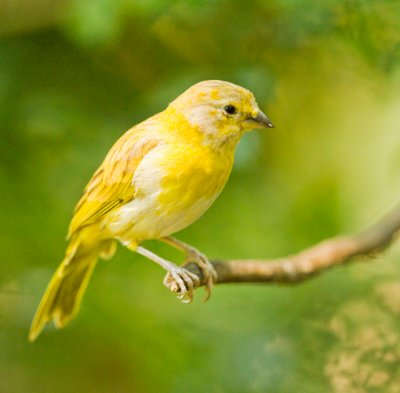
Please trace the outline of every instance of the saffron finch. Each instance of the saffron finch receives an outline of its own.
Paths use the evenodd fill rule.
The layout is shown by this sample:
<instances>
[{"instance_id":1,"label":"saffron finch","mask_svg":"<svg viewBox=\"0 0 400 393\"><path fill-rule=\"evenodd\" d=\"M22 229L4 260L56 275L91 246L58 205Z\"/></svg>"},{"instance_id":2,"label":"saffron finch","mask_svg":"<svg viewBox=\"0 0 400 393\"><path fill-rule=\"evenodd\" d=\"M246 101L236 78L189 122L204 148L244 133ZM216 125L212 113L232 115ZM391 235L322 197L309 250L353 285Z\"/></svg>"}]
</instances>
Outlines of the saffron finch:
<instances>
[{"instance_id":1,"label":"saffron finch","mask_svg":"<svg viewBox=\"0 0 400 393\"><path fill-rule=\"evenodd\" d=\"M175 283L181 298L191 301L199 277L184 268L164 259L142 246L141 242L150 239L159 239L184 252L189 260L197 264L206 278L209 293L215 276L215 271L206 257L194 248L169 236L193 223L207 210L219 195L228 179L233 164L235 147L243 135L251 129L273 127L272 123L259 108L252 93L246 89L228 82L211 80L201 82L191 87L172 102L163 112L159 113L128 130L114 145L87 185L75 209L68 233L69 243L63 260L50 281L34 317L29 335L31 341L35 340L47 323L53 321L57 328L63 327L76 315L86 288L99 258L108 259L113 256L118 241L130 249L161 265L168 273L167 278Z\"/></svg>"}]
</instances>

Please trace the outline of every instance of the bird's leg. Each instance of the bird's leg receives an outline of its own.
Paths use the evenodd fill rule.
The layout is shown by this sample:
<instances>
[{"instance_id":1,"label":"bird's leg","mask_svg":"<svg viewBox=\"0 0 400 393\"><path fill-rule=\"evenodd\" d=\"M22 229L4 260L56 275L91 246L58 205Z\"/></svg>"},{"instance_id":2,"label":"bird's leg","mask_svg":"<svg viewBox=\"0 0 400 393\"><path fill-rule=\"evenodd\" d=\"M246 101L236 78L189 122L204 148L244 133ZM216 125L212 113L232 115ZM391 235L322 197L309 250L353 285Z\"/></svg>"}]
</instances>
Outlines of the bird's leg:
<instances>
[{"instance_id":1,"label":"bird's leg","mask_svg":"<svg viewBox=\"0 0 400 393\"><path fill-rule=\"evenodd\" d=\"M168 275L164 280L164 285L165 285L175 292L179 292L178 298L186 303L190 303L193 298L193 292L194 288L200 284L198 276L192 273L183 267L178 266L171 262L160 257L147 249L140 246L135 247L136 252L151 260L155 262L168 271ZM175 281L176 285L172 287L168 285L167 277L171 277Z\"/></svg>"},{"instance_id":2,"label":"bird's leg","mask_svg":"<svg viewBox=\"0 0 400 393\"><path fill-rule=\"evenodd\" d=\"M216 280L217 276L216 272L213 266L210 262L207 257L195 248L177 239L168 236L158 239L164 242L185 253L186 256L185 263L192 262L196 263L202 272L205 278L206 282L206 294L205 301L209 299L214 281Z\"/></svg>"}]
</instances>

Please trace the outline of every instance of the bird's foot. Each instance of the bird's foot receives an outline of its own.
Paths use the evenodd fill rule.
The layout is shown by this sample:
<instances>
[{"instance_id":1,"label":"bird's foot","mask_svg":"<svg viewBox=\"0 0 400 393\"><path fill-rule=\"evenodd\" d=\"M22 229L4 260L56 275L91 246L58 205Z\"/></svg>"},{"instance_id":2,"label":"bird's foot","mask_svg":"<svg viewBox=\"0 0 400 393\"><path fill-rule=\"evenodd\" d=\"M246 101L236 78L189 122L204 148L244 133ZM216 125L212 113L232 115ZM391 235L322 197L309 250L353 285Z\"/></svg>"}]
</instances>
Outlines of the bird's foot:
<instances>
[{"instance_id":1,"label":"bird's foot","mask_svg":"<svg viewBox=\"0 0 400 393\"><path fill-rule=\"evenodd\" d=\"M193 290L200 285L200 280L198 276L183 267L178 266L171 263L171 267L168 267L168 272L163 281L164 285L168 288L173 292L179 293L178 297L182 302L187 303L191 303L193 299Z\"/></svg>"},{"instance_id":2,"label":"bird's foot","mask_svg":"<svg viewBox=\"0 0 400 393\"><path fill-rule=\"evenodd\" d=\"M191 247L186 249L186 256L185 265L191 262L197 265L201 271L205 281L206 282L205 287L206 294L203 300L206 301L210 298L211 292L213 285L217 278L217 274L214 267L207 257L195 248Z\"/></svg>"}]
</instances>

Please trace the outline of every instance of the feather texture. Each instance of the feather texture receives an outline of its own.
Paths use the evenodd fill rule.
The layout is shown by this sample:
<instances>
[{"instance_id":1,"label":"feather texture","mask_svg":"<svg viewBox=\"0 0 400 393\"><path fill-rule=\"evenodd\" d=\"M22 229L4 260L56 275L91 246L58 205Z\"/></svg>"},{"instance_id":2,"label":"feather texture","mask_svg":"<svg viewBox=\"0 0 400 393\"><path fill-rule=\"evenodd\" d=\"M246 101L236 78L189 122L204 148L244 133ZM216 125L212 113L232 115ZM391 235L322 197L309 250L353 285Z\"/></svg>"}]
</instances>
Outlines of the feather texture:
<instances>
[{"instance_id":1,"label":"feather texture","mask_svg":"<svg viewBox=\"0 0 400 393\"><path fill-rule=\"evenodd\" d=\"M83 194L74 211L67 238L71 238L77 231L86 226L97 222L103 218L106 214L118 207L132 200L135 195L135 188L133 183L133 179L135 171L144 156L157 146L158 142L156 138L152 139L143 136L143 132L145 128L144 123L126 132L114 145L99 168L95 173L84 190Z\"/></svg>"}]
</instances>

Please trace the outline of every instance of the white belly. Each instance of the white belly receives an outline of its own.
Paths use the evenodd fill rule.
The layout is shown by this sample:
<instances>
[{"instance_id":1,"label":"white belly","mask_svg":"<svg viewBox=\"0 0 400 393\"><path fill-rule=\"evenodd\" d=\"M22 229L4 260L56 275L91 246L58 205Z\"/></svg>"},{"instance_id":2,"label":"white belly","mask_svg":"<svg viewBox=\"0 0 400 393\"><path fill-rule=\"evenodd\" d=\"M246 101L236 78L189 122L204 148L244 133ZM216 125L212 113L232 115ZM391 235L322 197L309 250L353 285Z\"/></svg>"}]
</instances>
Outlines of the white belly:
<instances>
[{"instance_id":1,"label":"white belly","mask_svg":"<svg viewBox=\"0 0 400 393\"><path fill-rule=\"evenodd\" d=\"M123 242L138 242L149 239L159 238L180 231L194 222L209 208L217 196L212 199L199 198L189 209L178 211L174 211L164 212L156 198L135 199L120 208L118 212L118 220L113 221L110 228L115 237L119 238Z\"/></svg>"}]
</instances>

